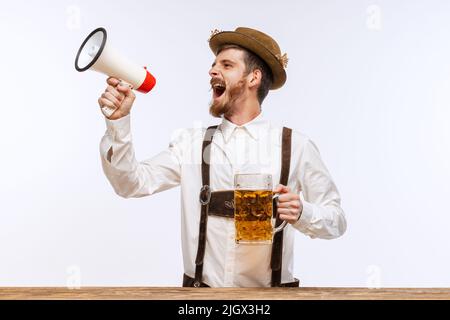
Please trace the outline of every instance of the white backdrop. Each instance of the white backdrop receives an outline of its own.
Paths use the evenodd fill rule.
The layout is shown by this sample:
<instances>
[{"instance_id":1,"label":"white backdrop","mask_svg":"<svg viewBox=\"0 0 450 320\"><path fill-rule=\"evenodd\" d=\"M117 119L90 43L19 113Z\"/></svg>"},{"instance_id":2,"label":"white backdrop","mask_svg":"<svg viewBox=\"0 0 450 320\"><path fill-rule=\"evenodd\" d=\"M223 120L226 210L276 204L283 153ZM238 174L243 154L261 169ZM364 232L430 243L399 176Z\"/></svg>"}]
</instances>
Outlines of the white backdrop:
<instances>
[{"instance_id":1,"label":"white backdrop","mask_svg":"<svg viewBox=\"0 0 450 320\"><path fill-rule=\"evenodd\" d=\"M273 36L290 58L287 84L280 90L272 92L263 105L265 115L274 122L294 128L310 136L317 145L340 191L348 222L347 234L333 241L311 239L298 232L296 240L295 274L305 286L434 287L450 286L450 186L450 1L386 1L316 1L148 1L1 1L0 18L1 59L0 166L0 286L180 286L182 273L179 188L146 198L125 200L114 194L101 169L98 146L105 129L104 121L96 102L105 86L103 75L94 72L78 73L74 68L75 54L84 37L96 27L103 26L108 30L110 43L138 63L148 66L159 82L148 95L139 94L132 113L132 128L138 160L150 157L167 147L172 133L179 128L213 124L219 122L207 114L210 96L208 70L214 58L206 42L212 29L230 30L240 26L258 28Z\"/></svg>"}]
</instances>

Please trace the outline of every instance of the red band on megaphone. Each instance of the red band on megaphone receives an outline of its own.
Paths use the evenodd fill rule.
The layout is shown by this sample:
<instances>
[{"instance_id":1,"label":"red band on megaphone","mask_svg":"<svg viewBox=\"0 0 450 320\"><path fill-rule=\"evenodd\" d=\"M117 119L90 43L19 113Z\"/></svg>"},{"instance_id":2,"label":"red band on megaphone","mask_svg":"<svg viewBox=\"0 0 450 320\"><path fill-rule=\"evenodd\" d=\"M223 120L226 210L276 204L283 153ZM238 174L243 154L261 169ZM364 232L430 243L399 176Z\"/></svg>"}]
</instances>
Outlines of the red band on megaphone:
<instances>
[{"instance_id":1,"label":"red band on megaphone","mask_svg":"<svg viewBox=\"0 0 450 320\"><path fill-rule=\"evenodd\" d=\"M143 93L147 93L155 86L156 82L156 80L152 74L150 74L146 69L146 77L144 81L141 85L141 86L136 90Z\"/></svg>"}]
</instances>

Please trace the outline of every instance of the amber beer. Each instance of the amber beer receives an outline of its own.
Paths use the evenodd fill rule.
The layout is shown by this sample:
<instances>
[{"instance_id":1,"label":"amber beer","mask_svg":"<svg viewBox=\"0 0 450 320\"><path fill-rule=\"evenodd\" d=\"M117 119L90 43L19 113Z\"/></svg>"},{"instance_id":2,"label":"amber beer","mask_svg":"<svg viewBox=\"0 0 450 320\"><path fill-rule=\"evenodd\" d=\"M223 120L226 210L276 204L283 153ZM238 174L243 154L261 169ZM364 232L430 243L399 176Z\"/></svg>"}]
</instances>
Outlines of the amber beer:
<instances>
[{"instance_id":1,"label":"amber beer","mask_svg":"<svg viewBox=\"0 0 450 320\"><path fill-rule=\"evenodd\" d=\"M286 225L286 221L284 221L278 226L274 228L275 219L272 219L274 210L273 205L273 201L278 201L278 194L274 195L272 187L272 175L268 174L235 174L234 179L234 203L235 237L236 243L247 243L251 244L272 243L273 234L283 230Z\"/></svg>"},{"instance_id":2,"label":"amber beer","mask_svg":"<svg viewBox=\"0 0 450 320\"><path fill-rule=\"evenodd\" d=\"M271 190L244 190L235 190L234 194L235 210L235 218L236 240L237 243L247 242L258 243L271 243L273 234L272 217L273 207L272 203L273 193Z\"/></svg>"}]
</instances>

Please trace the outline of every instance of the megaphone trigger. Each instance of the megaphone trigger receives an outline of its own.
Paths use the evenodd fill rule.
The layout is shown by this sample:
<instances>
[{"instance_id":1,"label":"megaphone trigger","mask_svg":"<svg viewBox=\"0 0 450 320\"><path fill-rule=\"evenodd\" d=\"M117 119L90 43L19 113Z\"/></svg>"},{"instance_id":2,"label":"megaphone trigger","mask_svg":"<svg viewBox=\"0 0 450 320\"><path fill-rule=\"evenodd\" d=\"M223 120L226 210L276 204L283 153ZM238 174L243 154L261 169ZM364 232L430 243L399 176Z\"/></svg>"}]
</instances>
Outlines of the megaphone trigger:
<instances>
[{"instance_id":1,"label":"megaphone trigger","mask_svg":"<svg viewBox=\"0 0 450 320\"><path fill-rule=\"evenodd\" d=\"M128 83L123 80L120 79L120 81L118 85L123 86L127 86L131 88L132 90L133 88L133 86L132 85Z\"/></svg>"}]
</instances>

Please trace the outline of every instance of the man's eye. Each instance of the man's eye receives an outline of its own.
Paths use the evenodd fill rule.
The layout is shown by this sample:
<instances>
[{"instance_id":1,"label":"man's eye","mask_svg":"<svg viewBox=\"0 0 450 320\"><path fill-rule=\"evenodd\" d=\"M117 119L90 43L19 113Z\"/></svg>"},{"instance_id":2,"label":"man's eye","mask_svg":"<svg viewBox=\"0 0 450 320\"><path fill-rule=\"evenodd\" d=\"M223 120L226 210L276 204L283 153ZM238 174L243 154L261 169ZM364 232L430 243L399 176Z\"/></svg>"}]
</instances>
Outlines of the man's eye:
<instances>
[{"instance_id":1,"label":"man's eye","mask_svg":"<svg viewBox=\"0 0 450 320\"><path fill-rule=\"evenodd\" d=\"M228 64L223 65L228 68L228 67L232 67L230 66L232 65Z\"/></svg>"}]
</instances>

